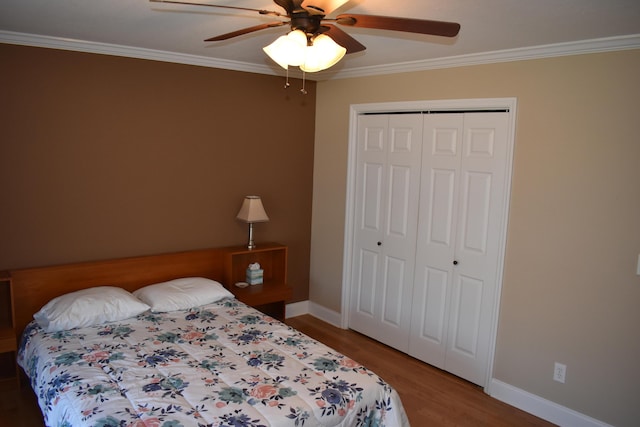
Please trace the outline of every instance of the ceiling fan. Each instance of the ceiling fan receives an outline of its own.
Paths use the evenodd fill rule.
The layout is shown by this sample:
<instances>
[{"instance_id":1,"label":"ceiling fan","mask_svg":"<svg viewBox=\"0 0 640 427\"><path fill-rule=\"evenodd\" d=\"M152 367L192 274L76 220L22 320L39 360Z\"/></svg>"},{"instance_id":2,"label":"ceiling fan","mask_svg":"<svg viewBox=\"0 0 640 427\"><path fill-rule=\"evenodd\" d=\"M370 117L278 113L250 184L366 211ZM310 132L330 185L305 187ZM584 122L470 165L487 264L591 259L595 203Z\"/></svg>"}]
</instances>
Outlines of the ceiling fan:
<instances>
[{"instance_id":1,"label":"ceiling fan","mask_svg":"<svg viewBox=\"0 0 640 427\"><path fill-rule=\"evenodd\" d=\"M280 26L289 25L292 32L298 30L305 35L307 45L311 47L321 35L327 36L338 45L344 48L347 54L363 51L366 47L332 23L346 26L398 31L448 37L455 37L460 29L460 25L456 23L440 21L393 17L356 14L341 14L334 18L327 18L326 16L350 0L274 0L274 3L283 8L286 13L281 12L224 5L220 5L173 0L149 0L152 2L181 4L241 10L256 12L263 15L288 18L288 21L277 21L270 23L265 23L209 38L204 41L220 41L261 30Z\"/></svg>"}]
</instances>

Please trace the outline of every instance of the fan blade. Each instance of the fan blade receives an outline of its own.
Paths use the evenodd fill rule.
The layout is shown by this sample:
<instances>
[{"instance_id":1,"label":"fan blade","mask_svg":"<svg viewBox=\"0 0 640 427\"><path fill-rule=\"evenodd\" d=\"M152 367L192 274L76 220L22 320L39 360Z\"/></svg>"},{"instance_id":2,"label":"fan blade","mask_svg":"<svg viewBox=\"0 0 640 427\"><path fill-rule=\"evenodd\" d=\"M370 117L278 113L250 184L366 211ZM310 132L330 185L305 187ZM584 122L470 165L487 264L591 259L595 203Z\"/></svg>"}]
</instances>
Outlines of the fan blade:
<instances>
[{"instance_id":1,"label":"fan blade","mask_svg":"<svg viewBox=\"0 0 640 427\"><path fill-rule=\"evenodd\" d=\"M303 0L274 0L275 3L280 6L286 10L288 15L290 15L295 12L299 12L304 10L301 5L302 1Z\"/></svg>"},{"instance_id":2,"label":"fan blade","mask_svg":"<svg viewBox=\"0 0 640 427\"><path fill-rule=\"evenodd\" d=\"M286 14L290 14L292 13L295 6L293 0L274 0L274 3L283 8L288 13Z\"/></svg>"},{"instance_id":3,"label":"fan blade","mask_svg":"<svg viewBox=\"0 0 640 427\"><path fill-rule=\"evenodd\" d=\"M450 37L455 37L458 33L460 29L460 24L450 22L404 18L354 14L342 14L336 17L337 23L357 27L381 29L441 36Z\"/></svg>"},{"instance_id":4,"label":"fan blade","mask_svg":"<svg viewBox=\"0 0 640 427\"><path fill-rule=\"evenodd\" d=\"M334 25L330 24L323 24L322 29L326 29L323 34L330 36L335 42L346 49L348 54L364 51L367 48L359 42L354 38L339 28Z\"/></svg>"},{"instance_id":5,"label":"fan blade","mask_svg":"<svg viewBox=\"0 0 640 427\"><path fill-rule=\"evenodd\" d=\"M316 11L321 11L325 15L329 14L343 5L350 0L304 0L302 3L302 7L306 9L310 9Z\"/></svg>"},{"instance_id":6,"label":"fan blade","mask_svg":"<svg viewBox=\"0 0 640 427\"><path fill-rule=\"evenodd\" d=\"M172 0L149 0L150 2L163 3L176 4L181 5L204 6L219 8L224 8L229 9L249 11L257 12L262 15L283 16L281 13L273 11L258 9L231 6L210 4L206 3L200 3L184 1Z\"/></svg>"},{"instance_id":7,"label":"fan blade","mask_svg":"<svg viewBox=\"0 0 640 427\"><path fill-rule=\"evenodd\" d=\"M235 31L210 38L205 40L206 42L211 41L220 41L229 39L238 36L246 34L264 29L286 25L289 23L287 22L276 22L272 23L267 23L254 26Z\"/></svg>"}]
</instances>

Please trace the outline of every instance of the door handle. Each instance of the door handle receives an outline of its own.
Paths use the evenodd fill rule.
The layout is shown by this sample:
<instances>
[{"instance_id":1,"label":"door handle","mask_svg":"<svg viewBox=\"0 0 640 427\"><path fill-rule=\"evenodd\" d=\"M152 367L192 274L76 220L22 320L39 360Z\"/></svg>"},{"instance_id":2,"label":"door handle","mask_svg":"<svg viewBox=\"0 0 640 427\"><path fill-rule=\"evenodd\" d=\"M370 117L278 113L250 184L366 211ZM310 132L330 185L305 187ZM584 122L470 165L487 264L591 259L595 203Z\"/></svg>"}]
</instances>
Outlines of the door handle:
<instances>
[{"instance_id":1,"label":"door handle","mask_svg":"<svg viewBox=\"0 0 640 427\"><path fill-rule=\"evenodd\" d=\"M382 244L382 242L378 241L377 244L377 246L381 246Z\"/></svg>"},{"instance_id":2,"label":"door handle","mask_svg":"<svg viewBox=\"0 0 640 427\"><path fill-rule=\"evenodd\" d=\"M454 260L453 263L453 265L458 265L458 261L456 260Z\"/></svg>"}]
</instances>

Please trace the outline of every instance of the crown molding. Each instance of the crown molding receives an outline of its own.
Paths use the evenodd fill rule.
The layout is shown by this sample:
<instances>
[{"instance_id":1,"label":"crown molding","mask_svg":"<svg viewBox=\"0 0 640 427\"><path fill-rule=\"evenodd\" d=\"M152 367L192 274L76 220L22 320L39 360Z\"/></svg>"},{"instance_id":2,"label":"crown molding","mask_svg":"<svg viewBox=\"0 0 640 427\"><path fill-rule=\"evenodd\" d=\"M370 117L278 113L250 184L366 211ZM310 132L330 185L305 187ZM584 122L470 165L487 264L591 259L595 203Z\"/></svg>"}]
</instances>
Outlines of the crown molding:
<instances>
[{"instance_id":1,"label":"crown molding","mask_svg":"<svg viewBox=\"0 0 640 427\"><path fill-rule=\"evenodd\" d=\"M640 34L605 38L497 51L399 63L355 68L335 71L326 71L305 75L308 80L324 80L350 78L410 72L505 62L537 59L553 57L635 49L640 49ZM5 31L0 31L0 43L13 44L93 53L208 67L270 75L283 75L271 67L243 62L157 50L63 38ZM290 74L301 74L294 71Z\"/></svg>"},{"instance_id":2,"label":"crown molding","mask_svg":"<svg viewBox=\"0 0 640 427\"><path fill-rule=\"evenodd\" d=\"M321 80L359 77L419 71L496 63L537 59L612 51L640 49L640 34L625 36L605 38L521 48L448 57L426 60L356 68L333 72L322 72L325 76Z\"/></svg>"},{"instance_id":3,"label":"crown molding","mask_svg":"<svg viewBox=\"0 0 640 427\"><path fill-rule=\"evenodd\" d=\"M119 45L39 35L4 31L0 31L0 43L13 44L83 52L150 60L232 70L263 74L277 75L271 67L254 64L229 60L157 50Z\"/></svg>"}]
</instances>

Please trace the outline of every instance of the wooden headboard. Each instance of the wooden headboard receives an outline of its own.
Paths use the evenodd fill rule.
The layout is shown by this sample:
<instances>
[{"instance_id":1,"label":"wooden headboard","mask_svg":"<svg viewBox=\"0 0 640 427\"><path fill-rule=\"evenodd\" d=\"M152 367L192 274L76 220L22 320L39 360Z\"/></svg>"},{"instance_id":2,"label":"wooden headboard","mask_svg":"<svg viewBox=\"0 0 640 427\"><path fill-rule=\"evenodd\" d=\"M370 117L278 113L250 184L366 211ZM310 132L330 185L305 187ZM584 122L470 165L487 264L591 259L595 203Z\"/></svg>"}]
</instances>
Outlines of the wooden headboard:
<instances>
[{"instance_id":1,"label":"wooden headboard","mask_svg":"<svg viewBox=\"0 0 640 427\"><path fill-rule=\"evenodd\" d=\"M223 282L223 248L216 248L175 253L60 265L56 266L11 270L15 328L18 340L26 325L33 319L33 314L54 297L67 293L90 287L108 285L121 287L129 291L133 291L147 285L182 277L205 277Z\"/></svg>"}]
</instances>

